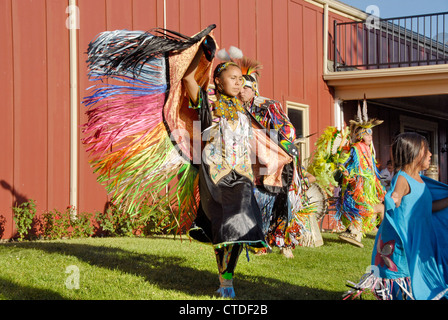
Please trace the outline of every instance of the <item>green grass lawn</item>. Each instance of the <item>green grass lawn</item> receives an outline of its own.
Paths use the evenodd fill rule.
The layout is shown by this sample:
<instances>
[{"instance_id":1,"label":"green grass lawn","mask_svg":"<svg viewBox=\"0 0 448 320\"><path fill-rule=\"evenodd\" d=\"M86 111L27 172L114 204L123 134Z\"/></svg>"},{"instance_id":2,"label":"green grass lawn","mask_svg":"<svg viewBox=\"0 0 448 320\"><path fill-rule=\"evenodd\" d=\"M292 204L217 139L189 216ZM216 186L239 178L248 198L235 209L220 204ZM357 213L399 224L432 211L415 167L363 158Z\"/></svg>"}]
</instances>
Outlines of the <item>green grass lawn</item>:
<instances>
[{"instance_id":1,"label":"green grass lawn","mask_svg":"<svg viewBox=\"0 0 448 320\"><path fill-rule=\"evenodd\" d=\"M50 241L12 242L0 244L0 300L51 300L55 299L84 300L216 300L213 294L219 285L215 258L212 247L185 238L181 239L170 237L148 238L96 238ZM236 271L234 283L237 299L244 300L275 300L279 299L310 300L341 300L342 293L347 291L346 280L357 281L369 265L375 235L368 235L363 241L365 247L361 249L341 242L334 233L323 233L325 245L315 248L299 247L294 250L294 259L288 259L282 256L276 248L272 253L261 256L249 255L250 261L247 260L245 250L241 255Z\"/></svg>"}]
</instances>

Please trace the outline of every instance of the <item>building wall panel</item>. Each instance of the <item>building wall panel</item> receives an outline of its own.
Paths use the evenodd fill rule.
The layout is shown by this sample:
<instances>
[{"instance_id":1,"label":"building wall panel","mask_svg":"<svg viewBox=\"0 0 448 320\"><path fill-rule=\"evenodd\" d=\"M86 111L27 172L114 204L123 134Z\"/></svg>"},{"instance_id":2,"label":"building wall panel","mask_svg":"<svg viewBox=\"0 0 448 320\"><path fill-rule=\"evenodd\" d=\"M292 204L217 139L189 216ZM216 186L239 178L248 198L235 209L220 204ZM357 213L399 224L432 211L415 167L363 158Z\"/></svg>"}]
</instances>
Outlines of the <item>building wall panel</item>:
<instances>
[{"instance_id":1,"label":"building wall panel","mask_svg":"<svg viewBox=\"0 0 448 320\"><path fill-rule=\"evenodd\" d=\"M273 23L272 27L273 33L273 51L272 64L275 69L273 76L273 93L277 98L279 100L283 100L285 96L289 96L288 80L289 76L289 61L288 48L289 45L288 40L288 4L289 0L281 0L279 1L275 1L275 6L272 7Z\"/></svg>"},{"instance_id":2,"label":"building wall panel","mask_svg":"<svg viewBox=\"0 0 448 320\"><path fill-rule=\"evenodd\" d=\"M221 0L201 0L200 6L201 16L201 22L202 24L201 29L202 29L212 24L216 24L216 28L214 31L214 36L219 45L221 42ZM253 1L249 0L247 1Z\"/></svg>"},{"instance_id":3,"label":"building wall panel","mask_svg":"<svg viewBox=\"0 0 448 320\"><path fill-rule=\"evenodd\" d=\"M257 0L247 0L245 1L239 1L237 9L239 13L238 17L239 35L239 46L245 56L246 55L253 59L257 59L257 37L259 36L259 32L257 31L256 24Z\"/></svg>"},{"instance_id":4,"label":"building wall panel","mask_svg":"<svg viewBox=\"0 0 448 320\"><path fill-rule=\"evenodd\" d=\"M303 101L304 97L304 88L305 84L304 77L304 48L303 25L303 19L301 19L303 15L303 5L297 3L289 0L288 9L288 35L289 75L288 80L289 95Z\"/></svg>"},{"instance_id":5,"label":"building wall panel","mask_svg":"<svg viewBox=\"0 0 448 320\"><path fill-rule=\"evenodd\" d=\"M80 28L78 31L78 63L79 77L78 81L79 89L79 124L81 125L87 122L87 118L85 113L86 107L81 104L83 98L89 92L85 90L94 84L88 80L87 75L86 53L88 45L99 33L107 30L107 22L106 1L100 0L93 1L87 0L78 0L78 5L80 13ZM78 150L78 209L82 212L91 212L102 211L108 200L105 189L96 180L96 176L93 172L88 162L89 158L84 146L80 144ZM83 136L80 129L78 134L81 140Z\"/></svg>"},{"instance_id":6,"label":"building wall panel","mask_svg":"<svg viewBox=\"0 0 448 320\"><path fill-rule=\"evenodd\" d=\"M13 56L13 43L12 10L12 5L11 0L0 1L0 42L2 45L0 47L0 83L2 102L0 121L0 146L1 148L0 157L0 236L12 234L13 223L11 213L11 208L17 199L14 195L14 162L13 158L14 152L14 79Z\"/></svg>"},{"instance_id":7,"label":"building wall panel","mask_svg":"<svg viewBox=\"0 0 448 320\"><path fill-rule=\"evenodd\" d=\"M58 0L47 0L46 5L47 25L46 32L47 44L46 48L47 60L47 75L48 123L48 189L47 193L48 209L63 208L69 205L70 185L70 150L69 146L70 136L70 110L69 43L68 30L66 27L66 22L67 16L60 13L65 12L67 6L67 2Z\"/></svg>"},{"instance_id":8,"label":"building wall panel","mask_svg":"<svg viewBox=\"0 0 448 320\"><path fill-rule=\"evenodd\" d=\"M179 1L179 31L185 35L192 36L202 30L201 21L200 0L192 0L188 1Z\"/></svg>"},{"instance_id":9,"label":"building wall panel","mask_svg":"<svg viewBox=\"0 0 448 320\"><path fill-rule=\"evenodd\" d=\"M266 0L257 2L256 21L257 47L257 58L263 65L262 77L264 77L259 86L261 95L267 97L274 98L274 90L273 81L274 77L273 54L273 27L272 4L272 0Z\"/></svg>"},{"instance_id":10,"label":"building wall panel","mask_svg":"<svg viewBox=\"0 0 448 320\"><path fill-rule=\"evenodd\" d=\"M163 2L159 1L134 0L132 8L133 12L132 14L133 18L133 29L136 30L148 31L153 28L158 27L163 27Z\"/></svg>"},{"instance_id":11,"label":"building wall panel","mask_svg":"<svg viewBox=\"0 0 448 320\"><path fill-rule=\"evenodd\" d=\"M220 47L228 50L230 46L241 47L241 44L239 34L239 7L238 9L239 0L227 0L225 1L221 0L220 7L220 18L218 23L216 23L220 33Z\"/></svg>"},{"instance_id":12,"label":"building wall panel","mask_svg":"<svg viewBox=\"0 0 448 320\"><path fill-rule=\"evenodd\" d=\"M105 6L106 10L106 29L109 30L124 29L133 30L133 1L124 0L106 0Z\"/></svg>"},{"instance_id":13,"label":"building wall panel","mask_svg":"<svg viewBox=\"0 0 448 320\"><path fill-rule=\"evenodd\" d=\"M319 132L319 118L323 115L318 113L318 97L319 93L317 89L320 76L317 72L319 71L317 65L317 59L319 59L317 49L317 41L306 41L310 38L305 38L305 45L303 50L304 58L304 76L302 80L305 86L304 91L304 102L309 105L310 119L310 133ZM316 14L315 8L304 7L303 14L303 35L313 35L310 39L315 39L317 35L315 30Z\"/></svg>"},{"instance_id":14,"label":"building wall panel","mask_svg":"<svg viewBox=\"0 0 448 320\"><path fill-rule=\"evenodd\" d=\"M316 50L316 59L315 63L317 68L315 74L317 78L316 81L316 88L318 92L317 102L316 107L318 115L318 132L323 132L324 128L330 124L334 124L334 107L333 109L334 101L330 89L324 80L321 79L324 72L324 67L323 63L324 53L323 43L324 39L323 35L324 31L323 23L322 19L323 15L323 9L316 8L316 18L314 24L315 28ZM315 141L318 137L313 137L311 141Z\"/></svg>"},{"instance_id":15,"label":"building wall panel","mask_svg":"<svg viewBox=\"0 0 448 320\"><path fill-rule=\"evenodd\" d=\"M179 18L180 14L180 8L179 4L180 0L166 0L166 23L167 29L174 30L179 32L183 32L180 29L180 22Z\"/></svg>"},{"instance_id":16,"label":"building wall panel","mask_svg":"<svg viewBox=\"0 0 448 320\"><path fill-rule=\"evenodd\" d=\"M25 0L23 1L12 1L13 44L14 92L14 167L13 171L14 177L13 186L16 193L22 195L24 199L33 199L42 207L47 208L48 170L48 149L47 132L48 128L47 85L46 18L45 2Z\"/></svg>"}]
</instances>

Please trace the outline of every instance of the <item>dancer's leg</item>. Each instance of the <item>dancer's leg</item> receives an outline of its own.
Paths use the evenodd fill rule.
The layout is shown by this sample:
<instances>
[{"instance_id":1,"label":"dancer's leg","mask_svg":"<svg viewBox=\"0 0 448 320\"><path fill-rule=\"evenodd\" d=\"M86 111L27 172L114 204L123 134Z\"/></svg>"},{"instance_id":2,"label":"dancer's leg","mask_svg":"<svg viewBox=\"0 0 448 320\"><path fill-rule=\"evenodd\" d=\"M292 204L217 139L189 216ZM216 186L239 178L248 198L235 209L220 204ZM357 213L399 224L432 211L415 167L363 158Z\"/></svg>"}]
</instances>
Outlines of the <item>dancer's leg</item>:
<instances>
[{"instance_id":1,"label":"dancer's leg","mask_svg":"<svg viewBox=\"0 0 448 320\"><path fill-rule=\"evenodd\" d=\"M242 250L242 245L238 244L228 245L219 249L215 249L215 253L219 272L220 287L217 292L223 297L235 297L233 286L233 277L237 262Z\"/></svg>"}]
</instances>

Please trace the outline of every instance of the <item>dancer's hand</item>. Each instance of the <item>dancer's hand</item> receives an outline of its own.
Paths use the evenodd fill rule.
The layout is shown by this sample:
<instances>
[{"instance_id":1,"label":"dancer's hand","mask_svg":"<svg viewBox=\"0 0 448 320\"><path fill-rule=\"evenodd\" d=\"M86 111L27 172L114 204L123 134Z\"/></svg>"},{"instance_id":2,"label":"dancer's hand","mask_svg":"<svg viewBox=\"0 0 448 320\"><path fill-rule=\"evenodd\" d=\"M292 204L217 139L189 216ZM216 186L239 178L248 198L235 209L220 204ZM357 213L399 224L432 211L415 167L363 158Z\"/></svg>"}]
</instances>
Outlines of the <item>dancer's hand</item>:
<instances>
[{"instance_id":1,"label":"dancer's hand","mask_svg":"<svg viewBox=\"0 0 448 320\"><path fill-rule=\"evenodd\" d=\"M216 45L215 42L211 36L207 35L201 45L205 56L207 60L211 62L213 60L215 53L216 49Z\"/></svg>"}]
</instances>

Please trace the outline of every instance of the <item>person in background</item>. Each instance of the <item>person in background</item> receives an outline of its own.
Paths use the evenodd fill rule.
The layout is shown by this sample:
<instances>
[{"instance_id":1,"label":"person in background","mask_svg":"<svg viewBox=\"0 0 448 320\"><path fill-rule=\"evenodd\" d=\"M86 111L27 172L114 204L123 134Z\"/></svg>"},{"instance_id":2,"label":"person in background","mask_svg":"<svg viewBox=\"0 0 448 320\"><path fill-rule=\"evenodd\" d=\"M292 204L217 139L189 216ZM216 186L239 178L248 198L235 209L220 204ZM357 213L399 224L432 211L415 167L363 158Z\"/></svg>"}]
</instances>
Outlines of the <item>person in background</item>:
<instances>
[{"instance_id":1,"label":"person in background","mask_svg":"<svg viewBox=\"0 0 448 320\"><path fill-rule=\"evenodd\" d=\"M394 175L394 168L391 160L388 160L387 163L386 168L380 171L381 179L383 185L386 189L386 191L389 191L391 182Z\"/></svg>"},{"instance_id":2,"label":"person in background","mask_svg":"<svg viewBox=\"0 0 448 320\"><path fill-rule=\"evenodd\" d=\"M363 247L362 240L363 236L374 229L382 219L384 205L382 204L386 191L381 182L378 168L376 164L375 153L373 145L372 128L377 125L381 124L383 121L375 119L369 119L367 115L367 104L365 99L362 111L359 105L357 119L350 121L351 145L349 158L341 166L342 178L340 195L336 205L337 213L336 218L345 226L346 230L339 235L340 239L358 247Z\"/></svg>"},{"instance_id":3,"label":"person in background","mask_svg":"<svg viewBox=\"0 0 448 320\"><path fill-rule=\"evenodd\" d=\"M297 223L293 215L297 215L305 202L305 191L316 179L302 167L299 152L294 143L296 139L296 130L285 113L280 102L260 96L258 83L262 66L258 61L245 57L237 61L242 71L244 82L238 97L243 103L246 109L268 133L294 160L289 167L289 172L284 172L285 180L291 179L289 184L281 190L273 190L264 186L263 181L256 181L256 187L254 191L256 199L262 213L263 228L268 244L277 246L285 257L293 258L292 250L298 242L296 238L300 237L304 226ZM268 251L263 249L261 253Z\"/></svg>"}]
</instances>

